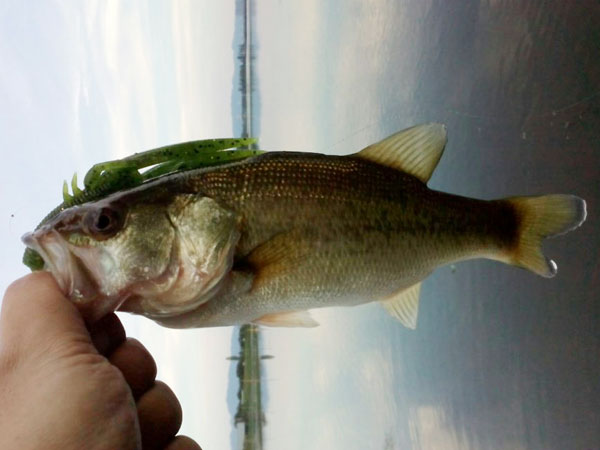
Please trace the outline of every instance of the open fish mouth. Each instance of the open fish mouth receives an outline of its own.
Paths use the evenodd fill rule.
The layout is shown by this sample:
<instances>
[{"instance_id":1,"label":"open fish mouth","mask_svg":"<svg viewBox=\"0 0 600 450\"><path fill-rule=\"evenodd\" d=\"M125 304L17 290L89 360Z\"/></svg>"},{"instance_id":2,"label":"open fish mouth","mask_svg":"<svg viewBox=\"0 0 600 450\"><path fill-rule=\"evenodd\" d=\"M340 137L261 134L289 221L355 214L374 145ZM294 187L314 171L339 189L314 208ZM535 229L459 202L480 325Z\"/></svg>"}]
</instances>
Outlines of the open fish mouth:
<instances>
[{"instance_id":1,"label":"open fish mouth","mask_svg":"<svg viewBox=\"0 0 600 450\"><path fill-rule=\"evenodd\" d=\"M58 231L51 227L43 227L35 231L26 234L21 238L25 245L38 253L44 261L43 270L50 272L56 280L63 294L73 302L87 321L93 322L108 313L119 309L152 317L168 317L186 312L209 300L223 286L223 282L233 263L233 254L238 237L238 232L233 232L231 245L219 250L213 249L208 253L210 263L200 267L192 262L189 250L179 236L171 243L167 263L157 270L137 265L130 265L135 268L136 274L125 274L114 252L99 246L79 246L71 243Z\"/></svg>"},{"instance_id":2,"label":"open fish mouth","mask_svg":"<svg viewBox=\"0 0 600 450\"><path fill-rule=\"evenodd\" d=\"M39 253L44 262L44 269L52 274L64 295L74 302L87 320L95 321L108 312L105 307L98 306L116 302L115 298L108 302L104 301L100 302L100 297L105 297L99 292L98 284L93 275L86 266L72 250L70 244L54 229L42 229L22 235L22 241L26 246ZM117 306L111 306L113 311Z\"/></svg>"},{"instance_id":3,"label":"open fish mouth","mask_svg":"<svg viewBox=\"0 0 600 450\"><path fill-rule=\"evenodd\" d=\"M66 242L59 233L53 230L42 232L38 231L27 233L21 238L23 243L28 247L40 254L44 262L44 270L51 272L65 295L71 297L74 291L74 264L73 259L67 247Z\"/></svg>"}]
</instances>

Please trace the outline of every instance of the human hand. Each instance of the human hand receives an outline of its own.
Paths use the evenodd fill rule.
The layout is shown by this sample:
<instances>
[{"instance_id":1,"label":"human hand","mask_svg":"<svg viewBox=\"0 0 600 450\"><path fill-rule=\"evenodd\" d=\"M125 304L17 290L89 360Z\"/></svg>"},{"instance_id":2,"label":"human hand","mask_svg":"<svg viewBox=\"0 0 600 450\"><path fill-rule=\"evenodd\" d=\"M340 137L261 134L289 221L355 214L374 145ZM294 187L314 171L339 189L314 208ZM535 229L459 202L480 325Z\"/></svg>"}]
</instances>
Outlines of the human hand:
<instances>
[{"instance_id":1,"label":"human hand","mask_svg":"<svg viewBox=\"0 0 600 450\"><path fill-rule=\"evenodd\" d=\"M63 296L53 278L47 273L37 272L14 282L5 292L0 319L0 431L0 449L11 449L148 449L191 450L200 448L192 439L181 436L175 437L182 420L181 406L173 393L164 383L155 381L156 365L151 355L137 340L125 338L125 332L117 316L112 313L88 329L74 305Z\"/></svg>"}]
</instances>

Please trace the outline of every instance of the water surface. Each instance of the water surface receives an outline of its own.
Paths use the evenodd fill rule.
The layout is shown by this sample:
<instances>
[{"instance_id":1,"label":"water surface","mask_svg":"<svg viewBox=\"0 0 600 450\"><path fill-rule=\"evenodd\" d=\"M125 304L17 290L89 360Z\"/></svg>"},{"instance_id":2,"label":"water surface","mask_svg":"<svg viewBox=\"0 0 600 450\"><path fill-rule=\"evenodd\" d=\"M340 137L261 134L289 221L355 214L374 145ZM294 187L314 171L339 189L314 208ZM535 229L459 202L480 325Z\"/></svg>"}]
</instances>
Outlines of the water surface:
<instances>
[{"instance_id":1,"label":"water surface","mask_svg":"<svg viewBox=\"0 0 600 450\"><path fill-rule=\"evenodd\" d=\"M600 448L599 282L598 181L600 174L600 52L600 10L590 2L359 1L256 4L258 51L256 63L261 104L261 144L265 147L343 154L353 152L393 132L416 123L435 121L448 124L449 144L429 186L435 189L485 199L527 194L572 193L587 199L590 213L584 227L569 235L548 241L545 250L559 265L558 277L550 280L496 262L472 261L438 269L423 285L418 330L407 331L376 305L324 311L315 315L321 326L313 331L264 330L265 350L276 358L266 366L266 407L265 448L585 449Z\"/></svg>"}]
</instances>

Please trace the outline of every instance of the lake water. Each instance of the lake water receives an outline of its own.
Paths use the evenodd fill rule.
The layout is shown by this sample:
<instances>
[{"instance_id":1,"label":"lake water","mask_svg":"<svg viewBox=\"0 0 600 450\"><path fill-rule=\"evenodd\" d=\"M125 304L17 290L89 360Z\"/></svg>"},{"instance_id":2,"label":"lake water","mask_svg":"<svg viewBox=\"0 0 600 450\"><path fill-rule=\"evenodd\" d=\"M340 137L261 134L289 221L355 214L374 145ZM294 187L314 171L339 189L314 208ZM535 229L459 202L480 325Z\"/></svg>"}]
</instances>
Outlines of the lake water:
<instances>
[{"instance_id":1,"label":"lake water","mask_svg":"<svg viewBox=\"0 0 600 450\"><path fill-rule=\"evenodd\" d=\"M550 280L494 262L478 260L439 269L423 284L417 331L406 330L376 305L324 311L315 315L321 326L313 330L264 330L264 350L276 359L264 363L267 397L264 448L427 449L600 449L599 285L600 279L598 216L600 165L600 10L590 2L424 1L350 2L260 2L256 5L257 71L260 100L260 134L262 147L344 154L355 151L402 128L422 122L437 121L448 125L449 144L429 186L435 189L485 199L525 194L572 193L587 199L590 213L584 226L570 235L547 241L546 253L558 262L558 276Z\"/></svg>"}]
</instances>

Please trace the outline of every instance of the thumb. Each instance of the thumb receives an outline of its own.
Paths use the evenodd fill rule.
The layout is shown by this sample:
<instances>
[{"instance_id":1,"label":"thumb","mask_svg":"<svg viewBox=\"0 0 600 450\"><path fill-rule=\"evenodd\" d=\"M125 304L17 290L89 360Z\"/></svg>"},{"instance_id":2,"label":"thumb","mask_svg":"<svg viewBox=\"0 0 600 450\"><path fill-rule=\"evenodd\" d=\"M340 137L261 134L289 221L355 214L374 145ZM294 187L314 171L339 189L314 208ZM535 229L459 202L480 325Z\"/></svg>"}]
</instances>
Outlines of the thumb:
<instances>
[{"instance_id":1,"label":"thumb","mask_svg":"<svg viewBox=\"0 0 600 450\"><path fill-rule=\"evenodd\" d=\"M30 353L44 348L48 349L48 344L70 341L76 341L80 343L89 344L92 350L91 341L83 320L76 308L62 293L53 277L48 272L34 272L14 282L7 288L2 304L2 308L0 316L0 344L13 348L18 348Z\"/></svg>"}]
</instances>

